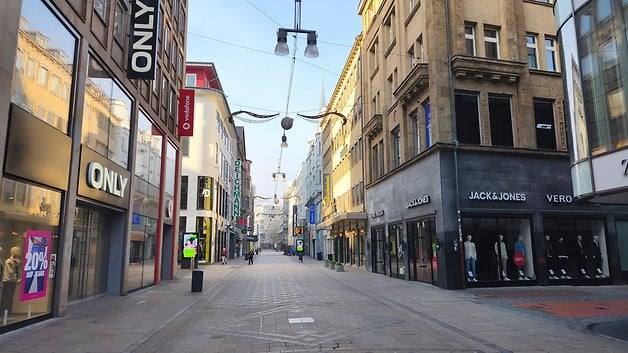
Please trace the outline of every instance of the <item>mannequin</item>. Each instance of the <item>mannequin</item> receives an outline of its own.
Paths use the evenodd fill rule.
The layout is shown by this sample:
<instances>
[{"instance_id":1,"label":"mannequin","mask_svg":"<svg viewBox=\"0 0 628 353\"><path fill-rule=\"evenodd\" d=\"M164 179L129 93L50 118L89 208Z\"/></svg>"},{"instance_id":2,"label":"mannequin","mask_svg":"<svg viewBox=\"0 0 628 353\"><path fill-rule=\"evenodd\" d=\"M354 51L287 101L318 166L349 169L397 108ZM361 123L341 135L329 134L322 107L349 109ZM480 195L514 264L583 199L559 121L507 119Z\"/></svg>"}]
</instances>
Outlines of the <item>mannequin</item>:
<instances>
[{"instance_id":1,"label":"mannequin","mask_svg":"<svg viewBox=\"0 0 628 353\"><path fill-rule=\"evenodd\" d=\"M12 309L14 293L17 285L21 280L21 249L18 247L12 247L10 251L10 257L5 262L3 269L2 280L3 280L2 295L0 302L0 314L4 314L6 312L11 313Z\"/></svg>"},{"instance_id":2,"label":"mannequin","mask_svg":"<svg viewBox=\"0 0 628 353\"><path fill-rule=\"evenodd\" d=\"M586 256L584 247L582 241L582 236L578 234L577 239L577 246L576 248L577 262L579 270L579 274L581 278L585 278L586 279L590 278L585 269L586 267Z\"/></svg>"},{"instance_id":3,"label":"mannequin","mask_svg":"<svg viewBox=\"0 0 628 353\"><path fill-rule=\"evenodd\" d=\"M476 264L477 256L476 247L473 241L471 235L467 235L467 239L464 243L465 262L466 268L467 277L467 281L473 282L477 282L476 275Z\"/></svg>"},{"instance_id":4,"label":"mannequin","mask_svg":"<svg viewBox=\"0 0 628 353\"><path fill-rule=\"evenodd\" d=\"M501 267L500 266L501 274L500 279L506 281L511 280L507 276L507 270L506 270L508 255L507 256L506 246L503 240L503 235L499 235L499 239L494 246L495 254Z\"/></svg>"},{"instance_id":5,"label":"mannequin","mask_svg":"<svg viewBox=\"0 0 628 353\"><path fill-rule=\"evenodd\" d=\"M556 264L554 248L549 235L545 235L545 248L547 267L550 280L551 279L558 279L558 276L556 276L555 269Z\"/></svg>"},{"instance_id":6,"label":"mannequin","mask_svg":"<svg viewBox=\"0 0 628 353\"><path fill-rule=\"evenodd\" d=\"M519 235L517 241L514 246L515 254L520 254L526 257L526 254L525 245L523 241L523 236ZM525 275L524 271L525 265L521 265L523 266L518 266L518 279L521 280L526 280L528 279Z\"/></svg>"},{"instance_id":7,"label":"mannequin","mask_svg":"<svg viewBox=\"0 0 628 353\"><path fill-rule=\"evenodd\" d=\"M566 247L564 243L564 237L560 236L557 243L556 248L556 252L558 260L558 266L560 274L560 279L572 279L569 275L566 270L569 258Z\"/></svg>"},{"instance_id":8,"label":"mannequin","mask_svg":"<svg viewBox=\"0 0 628 353\"><path fill-rule=\"evenodd\" d=\"M595 274L595 278L605 278L601 269L602 259L601 255L601 251L599 243L599 236L595 235L594 234L592 243L589 251L591 258L592 266L595 270L594 269Z\"/></svg>"}]
</instances>

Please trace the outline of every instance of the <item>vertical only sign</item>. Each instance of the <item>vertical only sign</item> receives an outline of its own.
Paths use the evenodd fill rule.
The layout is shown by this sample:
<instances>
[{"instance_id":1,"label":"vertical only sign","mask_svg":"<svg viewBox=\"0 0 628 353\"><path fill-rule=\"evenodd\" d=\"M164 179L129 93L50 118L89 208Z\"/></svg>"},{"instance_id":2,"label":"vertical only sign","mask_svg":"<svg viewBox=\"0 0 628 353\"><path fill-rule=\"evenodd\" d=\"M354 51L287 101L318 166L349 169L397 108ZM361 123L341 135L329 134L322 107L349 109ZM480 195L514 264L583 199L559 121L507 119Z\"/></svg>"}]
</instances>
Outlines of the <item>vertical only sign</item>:
<instances>
[{"instance_id":1,"label":"vertical only sign","mask_svg":"<svg viewBox=\"0 0 628 353\"><path fill-rule=\"evenodd\" d=\"M155 80L156 48L159 0L135 0L132 2L131 17L131 40L128 57L127 77L131 79Z\"/></svg>"},{"instance_id":2,"label":"vertical only sign","mask_svg":"<svg viewBox=\"0 0 628 353\"><path fill-rule=\"evenodd\" d=\"M178 130L179 136L193 136L194 118L194 105L195 91L191 89L181 89L179 92L178 117Z\"/></svg>"},{"instance_id":3,"label":"vertical only sign","mask_svg":"<svg viewBox=\"0 0 628 353\"><path fill-rule=\"evenodd\" d=\"M241 160L237 159L235 162L235 171L233 189L233 199L234 197L233 206L233 215L235 219L239 218L240 214L240 210L241 188L241 174L242 170L241 165Z\"/></svg>"},{"instance_id":4,"label":"vertical only sign","mask_svg":"<svg viewBox=\"0 0 628 353\"><path fill-rule=\"evenodd\" d=\"M330 202L331 192L331 176L329 172L325 172L324 174L323 172L323 200L326 204Z\"/></svg>"},{"instance_id":5,"label":"vertical only sign","mask_svg":"<svg viewBox=\"0 0 628 353\"><path fill-rule=\"evenodd\" d=\"M46 296L46 292L50 255L50 249L51 233L46 231L27 230L26 233L23 267L22 272L22 283L20 295L20 300L23 301L34 299Z\"/></svg>"}]
</instances>

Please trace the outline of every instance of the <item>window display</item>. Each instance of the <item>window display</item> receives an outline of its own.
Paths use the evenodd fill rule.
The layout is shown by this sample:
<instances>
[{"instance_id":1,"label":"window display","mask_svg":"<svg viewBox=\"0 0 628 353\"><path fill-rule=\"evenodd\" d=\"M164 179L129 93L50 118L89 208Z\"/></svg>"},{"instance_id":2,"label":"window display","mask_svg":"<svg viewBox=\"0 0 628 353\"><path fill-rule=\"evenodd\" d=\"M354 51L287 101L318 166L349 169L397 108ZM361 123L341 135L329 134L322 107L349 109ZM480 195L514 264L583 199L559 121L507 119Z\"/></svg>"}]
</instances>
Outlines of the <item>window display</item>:
<instances>
[{"instance_id":1,"label":"window display","mask_svg":"<svg viewBox=\"0 0 628 353\"><path fill-rule=\"evenodd\" d=\"M548 218L543 221L546 233L545 240L545 255L549 280L561 280L580 279L586 280L593 279L600 279L609 277L609 271L606 246L606 232L603 220L571 219L556 219Z\"/></svg>"},{"instance_id":2,"label":"window display","mask_svg":"<svg viewBox=\"0 0 628 353\"><path fill-rule=\"evenodd\" d=\"M467 282L496 281L527 281L535 279L534 266L532 254L532 245L530 220L526 218L497 218L465 217L463 221L463 231L466 236L463 248L464 253L466 277Z\"/></svg>"}]
</instances>

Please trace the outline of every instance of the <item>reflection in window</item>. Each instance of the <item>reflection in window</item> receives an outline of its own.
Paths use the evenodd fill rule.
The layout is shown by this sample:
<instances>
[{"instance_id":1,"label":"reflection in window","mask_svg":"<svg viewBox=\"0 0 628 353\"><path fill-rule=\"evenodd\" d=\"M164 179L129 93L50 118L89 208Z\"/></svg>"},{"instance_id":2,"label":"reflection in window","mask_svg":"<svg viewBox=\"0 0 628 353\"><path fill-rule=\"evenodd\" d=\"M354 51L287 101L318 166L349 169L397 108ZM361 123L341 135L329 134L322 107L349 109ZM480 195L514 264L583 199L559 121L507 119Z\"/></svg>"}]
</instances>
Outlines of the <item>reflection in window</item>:
<instances>
[{"instance_id":1,"label":"reflection in window","mask_svg":"<svg viewBox=\"0 0 628 353\"><path fill-rule=\"evenodd\" d=\"M94 0L93 3L95 12L104 20L106 21L107 1L108 0Z\"/></svg>"},{"instance_id":2,"label":"reflection in window","mask_svg":"<svg viewBox=\"0 0 628 353\"><path fill-rule=\"evenodd\" d=\"M152 124L145 114L140 109L140 114L138 120L138 132L136 152L135 175L154 186L159 187L161 179L162 145L162 136L159 132Z\"/></svg>"},{"instance_id":3,"label":"reflection in window","mask_svg":"<svg viewBox=\"0 0 628 353\"><path fill-rule=\"evenodd\" d=\"M455 93L455 100L456 129L458 142L464 144L471 144L480 145L479 115L478 96L474 94Z\"/></svg>"},{"instance_id":4,"label":"reflection in window","mask_svg":"<svg viewBox=\"0 0 628 353\"><path fill-rule=\"evenodd\" d=\"M90 56L88 67L88 77L85 88L85 97L83 117L82 143L121 166L128 168L130 125L132 106L132 101L95 58Z\"/></svg>"},{"instance_id":5,"label":"reflection in window","mask_svg":"<svg viewBox=\"0 0 628 353\"><path fill-rule=\"evenodd\" d=\"M557 71L556 58L556 51L555 40L550 38L546 38L545 41L546 63L548 72L549 71Z\"/></svg>"},{"instance_id":6,"label":"reflection in window","mask_svg":"<svg viewBox=\"0 0 628 353\"><path fill-rule=\"evenodd\" d=\"M489 96L489 109L490 123L492 146L498 146L513 147L513 138L512 121L510 101L510 97Z\"/></svg>"},{"instance_id":7,"label":"reflection in window","mask_svg":"<svg viewBox=\"0 0 628 353\"><path fill-rule=\"evenodd\" d=\"M51 125L66 133L68 128L70 105L69 89L72 85L76 43L76 39L43 4L40 0L23 0L17 48L18 52L14 69L12 88L11 102L31 113L35 114L34 107L38 107L37 117ZM67 95L65 90L67 86Z\"/></svg>"},{"instance_id":8,"label":"reflection in window","mask_svg":"<svg viewBox=\"0 0 628 353\"><path fill-rule=\"evenodd\" d=\"M538 68L537 51L537 44L536 42L537 40L535 35L528 34L527 36L526 34L527 50L528 64L530 69L536 69Z\"/></svg>"},{"instance_id":9,"label":"reflection in window","mask_svg":"<svg viewBox=\"0 0 628 353\"><path fill-rule=\"evenodd\" d=\"M116 7L114 17L114 38L121 44L123 44L126 31L125 23L126 23L125 19L126 15L126 8L121 1L116 1Z\"/></svg>"}]
</instances>

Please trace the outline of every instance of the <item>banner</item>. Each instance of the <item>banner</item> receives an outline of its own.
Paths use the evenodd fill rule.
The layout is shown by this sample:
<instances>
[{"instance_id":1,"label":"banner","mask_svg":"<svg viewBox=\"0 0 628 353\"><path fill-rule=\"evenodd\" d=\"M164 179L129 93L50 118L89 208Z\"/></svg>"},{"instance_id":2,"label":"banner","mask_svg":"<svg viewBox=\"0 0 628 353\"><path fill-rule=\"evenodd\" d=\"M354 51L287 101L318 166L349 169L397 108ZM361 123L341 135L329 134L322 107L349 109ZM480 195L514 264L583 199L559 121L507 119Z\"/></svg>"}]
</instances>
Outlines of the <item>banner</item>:
<instances>
[{"instance_id":1,"label":"banner","mask_svg":"<svg viewBox=\"0 0 628 353\"><path fill-rule=\"evenodd\" d=\"M24 301L47 296L46 295L47 282L50 256L50 250L51 232L32 230L27 230L26 233L24 256L22 274L22 283L20 295L20 300Z\"/></svg>"},{"instance_id":2,"label":"banner","mask_svg":"<svg viewBox=\"0 0 628 353\"><path fill-rule=\"evenodd\" d=\"M156 46L158 30L158 12L159 0L133 0L131 11L131 31L128 58L127 77L131 79L155 80L156 53Z\"/></svg>"},{"instance_id":3,"label":"banner","mask_svg":"<svg viewBox=\"0 0 628 353\"><path fill-rule=\"evenodd\" d=\"M190 89L181 89L179 92L178 117L178 130L179 136L193 136L194 114L194 95L195 91Z\"/></svg>"}]
</instances>

